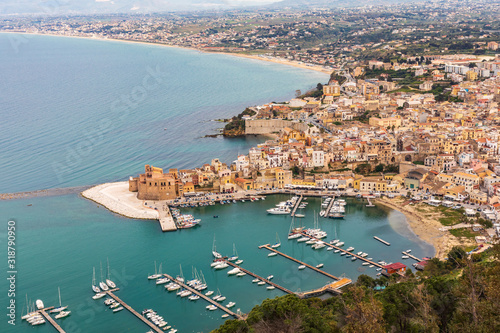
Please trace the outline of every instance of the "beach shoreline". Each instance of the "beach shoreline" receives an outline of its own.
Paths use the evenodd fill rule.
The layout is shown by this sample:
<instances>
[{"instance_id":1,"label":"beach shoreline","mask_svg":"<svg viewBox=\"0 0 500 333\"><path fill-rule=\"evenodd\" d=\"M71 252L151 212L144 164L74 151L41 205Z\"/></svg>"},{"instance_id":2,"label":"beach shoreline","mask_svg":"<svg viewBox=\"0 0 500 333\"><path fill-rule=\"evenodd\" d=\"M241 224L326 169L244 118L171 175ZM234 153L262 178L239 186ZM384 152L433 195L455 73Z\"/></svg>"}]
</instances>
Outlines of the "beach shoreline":
<instances>
[{"instance_id":1,"label":"beach shoreline","mask_svg":"<svg viewBox=\"0 0 500 333\"><path fill-rule=\"evenodd\" d=\"M444 231L438 230L443 226L437 218L431 218L425 217L412 206L408 205L404 206L395 199L381 198L373 200L374 203L400 212L405 215L408 225L418 238L434 247L435 251L435 258L444 259L453 246L465 246L464 241L454 236L448 231Z\"/></svg>"},{"instance_id":2,"label":"beach shoreline","mask_svg":"<svg viewBox=\"0 0 500 333\"><path fill-rule=\"evenodd\" d=\"M314 71L329 75L334 70L329 70L318 65L309 65L302 63L296 63L298 62L283 59L262 57L255 55L244 54L228 52L220 52L207 50L191 47L180 46L176 45L161 43L157 43L145 41L140 41L112 38L78 36L42 33L6 31L0 30L0 33L10 34L25 35L50 36L72 38L78 38L92 40L109 41L129 43L134 43L148 45L155 45L163 47L168 47L196 51L209 54L218 54L243 58L263 61L278 64Z\"/></svg>"}]
</instances>

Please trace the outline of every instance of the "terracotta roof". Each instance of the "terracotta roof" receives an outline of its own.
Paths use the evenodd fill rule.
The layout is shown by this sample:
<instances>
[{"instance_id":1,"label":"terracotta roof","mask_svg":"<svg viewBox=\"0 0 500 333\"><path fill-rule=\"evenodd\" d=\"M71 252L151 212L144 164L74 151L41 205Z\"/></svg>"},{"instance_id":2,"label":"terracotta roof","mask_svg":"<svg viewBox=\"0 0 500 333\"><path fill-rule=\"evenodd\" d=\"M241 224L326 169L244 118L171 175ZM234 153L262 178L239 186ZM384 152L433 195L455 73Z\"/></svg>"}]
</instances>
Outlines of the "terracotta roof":
<instances>
[{"instance_id":1,"label":"terracotta roof","mask_svg":"<svg viewBox=\"0 0 500 333\"><path fill-rule=\"evenodd\" d=\"M394 263L389 265L384 266L385 269L393 269L397 270L402 268L406 268L406 265L405 265L401 263L397 262L398 263Z\"/></svg>"}]
</instances>

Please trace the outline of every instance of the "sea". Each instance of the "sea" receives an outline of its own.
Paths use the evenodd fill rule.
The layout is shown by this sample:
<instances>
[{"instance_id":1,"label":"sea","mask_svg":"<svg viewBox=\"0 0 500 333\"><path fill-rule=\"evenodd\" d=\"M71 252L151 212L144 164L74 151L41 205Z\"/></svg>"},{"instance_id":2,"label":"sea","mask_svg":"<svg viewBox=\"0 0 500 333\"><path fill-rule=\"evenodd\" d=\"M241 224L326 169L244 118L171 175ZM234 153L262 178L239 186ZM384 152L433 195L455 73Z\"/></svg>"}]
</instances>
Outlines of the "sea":
<instances>
[{"instance_id":1,"label":"sea","mask_svg":"<svg viewBox=\"0 0 500 333\"><path fill-rule=\"evenodd\" d=\"M326 74L267 62L156 45L103 40L31 35L0 34L0 180L0 193L56 189L125 180L143 171L145 164L167 168L195 168L218 158L228 164L267 138L256 136L229 139L205 137L217 133L225 124L217 120L233 117L249 106L292 99L297 89L305 91L329 80ZM129 219L115 214L75 193L61 195L0 201L0 215L3 227L0 231L5 273L0 285L3 312L0 332L56 332L49 324L33 327L19 319L37 298L43 300L46 306L59 306L59 287L63 305L67 305L72 315L57 321L66 332L147 332L149 328L126 310L114 313L99 300L92 300L91 284L94 267L97 281L110 275L120 289L115 294L137 311L152 308L180 332L209 332L224 322L221 311L206 311L207 302L182 299L146 278L161 267L163 273L191 278L194 271L202 271L210 290L218 291L236 304L233 310L246 313L265 299L284 295L283 291L267 289L252 282L252 277L227 276L227 271L214 271L210 266L214 241L219 252L232 256L235 249L245 268L262 276L274 275L273 281L292 291L305 291L324 286L330 279L308 269L298 270L298 264L280 256L270 257L259 245L281 241L280 251L311 264L323 263L325 272L355 280L361 273L376 277L376 270L324 249L316 251L303 243L286 240L291 225L312 227L321 203L321 198L308 198L305 218L292 220L289 216L267 215L266 210L281 201L289 199L290 195L272 195L263 200L181 210L203 220L198 228L163 234L157 222ZM320 227L328 232L328 239L337 238L378 260L401 261L401 251L411 249L413 254L420 257L434 255L434 248L421 240L410 230L403 214L381 207L365 207L366 202L348 198L345 220L318 219ZM8 323L11 301L15 304L15 325ZM374 234L391 243L388 247L373 239Z\"/></svg>"}]
</instances>

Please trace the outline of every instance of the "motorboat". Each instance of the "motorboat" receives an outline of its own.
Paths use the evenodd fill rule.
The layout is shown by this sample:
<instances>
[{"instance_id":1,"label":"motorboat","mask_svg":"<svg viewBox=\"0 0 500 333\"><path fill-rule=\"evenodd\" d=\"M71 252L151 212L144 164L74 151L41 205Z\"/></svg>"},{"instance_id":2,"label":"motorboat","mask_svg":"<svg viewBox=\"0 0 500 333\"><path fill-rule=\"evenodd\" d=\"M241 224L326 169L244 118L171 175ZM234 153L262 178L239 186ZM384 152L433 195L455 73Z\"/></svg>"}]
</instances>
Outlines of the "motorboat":
<instances>
[{"instance_id":1,"label":"motorboat","mask_svg":"<svg viewBox=\"0 0 500 333\"><path fill-rule=\"evenodd\" d=\"M114 299L110 298L109 298L105 300L104 303L104 304L108 306L111 305L111 304L116 302Z\"/></svg>"},{"instance_id":2,"label":"motorboat","mask_svg":"<svg viewBox=\"0 0 500 333\"><path fill-rule=\"evenodd\" d=\"M234 306L236 303L234 302L229 302L226 306L226 308L230 308Z\"/></svg>"},{"instance_id":3,"label":"motorboat","mask_svg":"<svg viewBox=\"0 0 500 333\"><path fill-rule=\"evenodd\" d=\"M171 285L166 285L165 288L169 291L174 291L179 289L182 287L179 285L174 283Z\"/></svg>"},{"instance_id":4,"label":"motorboat","mask_svg":"<svg viewBox=\"0 0 500 333\"><path fill-rule=\"evenodd\" d=\"M410 257L406 255L404 255L403 254L402 259L407 259Z\"/></svg>"},{"instance_id":5,"label":"motorboat","mask_svg":"<svg viewBox=\"0 0 500 333\"><path fill-rule=\"evenodd\" d=\"M38 310L40 310L44 309L44 304L42 300L38 299L35 303Z\"/></svg>"},{"instance_id":6,"label":"motorboat","mask_svg":"<svg viewBox=\"0 0 500 333\"><path fill-rule=\"evenodd\" d=\"M247 273L243 272L239 272L241 273L237 273L236 276L241 277L247 275Z\"/></svg>"},{"instance_id":7,"label":"motorboat","mask_svg":"<svg viewBox=\"0 0 500 333\"><path fill-rule=\"evenodd\" d=\"M325 265L323 263L319 263L321 264L316 265L316 268L321 268Z\"/></svg>"},{"instance_id":8,"label":"motorboat","mask_svg":"<svg viewBox=\"0 0 500 333\"><path fill-rule=\"evenodd\" d=\"M268 275L266 279L269 280L273 279L274 277L274 275L269 275L269 277Z\"/></svg>"},{"instance_id":9,"label":"motorboat","mask_svg":"<svg viewBox=\"0 0 500 333\"><path fill-rule=\"evenodd\" d=\"M357 260L357 257L352 257L351 260L353 261Z\"/></svg>"},{"instance_id":10,"label":"motorboat","mask_svg":"<svg viewBox=\"0 0 500 333\"><path fill-rule=\"evenodd\" d=\"M297 269L302 270L306 268L306 266L305 265L301 265L297 267L299 268Z\"/></svg>"},{"instance_id":11,"label":"motorboat","mask_svg":"<svg viewBox=\"0 0 500 333\"><path fill-rule=\"evenodd\" d=\"M273 290L276 288L273 286L268 286L267 289L269 290Z\"/></svg>"},{"instance_id":12,"label":"motorboat","mask_svg":"<svg viewBox=\"0 0 500 333\"><path fill-rule=\"evenodd\" d=\"M286 208L279 207L275 207L267 210L267 213L273 215L286 215L290 214L290 209Z\"/></svg>"},{"instance_id":13,"label":"motorboat","mask_svg":"<svg viewBox=\"0 0 500 333\"><path fill-rule=\"evenodd\" d=\"M208 311L213 311L217 309L218 308L214 305L209 305L205 307L207 308L206 309L210 310Z\"/></svg>"},{"instance_id":14,"label":"motorboat","mask_svg":"<svg viewBox=\"0 0 500 333\"><path fill-rule=\"evenodd\" d=\"M338 247L340 247L344 245L346 243L342 242L339 242L335 245Z\"/></svg>"},{"instance_id":15,"label":"motorboat","mask_svg":"<svg viewBox=\"0 0 500 333\"><path fill-rule=\"evenodd\" d=\"M156 280L156 285L164 284L170 282L170 279L166 277L162 277L164 278L160 278Z\"/></svg>"},{"instance_id":16,"label":"motorboat","mask_svg":"<svg viewBox=\"0 0 500 333\"><path fill-rule=\"evenodd\" d=\"M345 250L349 252L354 250L354 247L349 247Z\"/></svg>"},{"instance_id":17,"label":"motorboat","mask_svg":"<svg viewBox=\"0 0 500 333\"><path fill-rule=\"evenodd\" d=\"M305 237L305 236L300 238L296 241L299 242L305 242L311 239L309 237Z\"/></svg>"},{"instance_id":18,"label":"motorboat","mask_svg":"<svg viewBox=\"0 0 500 333\"><path fill-rule=\"evenodd\" d=\"M252 282L252 283L256 283L260 281L260 280L256 278L257 279L253 279Z\"/></svg>"},{"instance_id":19,"label":"motorboat","mask_svg":"<svg viewBox=\"0 0 500 333\"><path fill-rule=\"evenodd\" d=\"M98 293L93 296L91 297L95 300L99 299L105 296L107 295L104 293Z\"/></svg>"},{"instance_id":20,"label":"motorboat","mask_svg":"<svg viewBox=\"0 0 500 333\"><path fill-rule=\"evenodd\" d=\"M122 306L119 307L112 310L114 314L115 313L118 312L124 309L124 307Z\"/></svg>"},{"instance_id":21,"label":"motorboat","mask_svg":"<svg viewBox=\"0 0 500 333\"><path fill-rule=\"evenodd\" d=\"M229 265L225 262L221 262L220 264L215 266L214 268L217 270L224 269L228 267Z\"/></svg>"},{"instance_id":22,"label":"motorboat","mask_svg":"<svg viewBox=\"0 0 500 333\"><path fill-rule=\"evenodd\" d=\"M341 250L337 249L333 252L336 253L341 252L339 251Z\"/></svg>"},{"instance_id":23,"label":"motorboat","mask_svg":"<svg viewBox=\"0 0 500 333\"><path fill-rule=\"evenodd\" d=\"M116 308L120 306L120 303L116 302L112 304L111 304L110 308L112 309Z\"/></svg>"},{"instance_id":24,"label":"motorboat","mask_svg":"<svg viewBox=\"0 0 500 333\"><path fill-rule=\"evenodd\" d=\"M277 255L277 253L276 252L272 252L268 254L268 257L273 257Z\"/></svg>"},{"instance_id":25,"label":"motorboat","mask_svg":"<svg viewBox=\"0 0 500 333\"><path fill-rule=\"evenodd\" d=\"M243 260L241 259L238 260L234 263L237 265L241 265L239 264L243 263Z\"/></svg>"},{"instance_id":26,"label":"motorboat","mask_svg":"<svg viewBox=\"0 0 500 333\"><path fill-rule=\"evenodd\" d=\"M213 291L207 291L205 294L205 296L210 296L215 292Z\"/></svg>"},{"instance_id":27,"label":"motorboat","mask_svg":"<svg viewBox=\"0 0 500 333\"><path fill-rule=\"evenodd\" d=\"M263 285L267 283L263 281L262 281L261 281L256 284L261 285Z\"/></svg>"},{"instance_id":28,"label":"motorboat","mask_svg":"<svg viewBox=\"0 0 500 333\"><path fill-rule=\"evenodd\" d=\"M327 247L327 251L330 251L334 249L333 247Z\"/></svg>"}]
</instances>

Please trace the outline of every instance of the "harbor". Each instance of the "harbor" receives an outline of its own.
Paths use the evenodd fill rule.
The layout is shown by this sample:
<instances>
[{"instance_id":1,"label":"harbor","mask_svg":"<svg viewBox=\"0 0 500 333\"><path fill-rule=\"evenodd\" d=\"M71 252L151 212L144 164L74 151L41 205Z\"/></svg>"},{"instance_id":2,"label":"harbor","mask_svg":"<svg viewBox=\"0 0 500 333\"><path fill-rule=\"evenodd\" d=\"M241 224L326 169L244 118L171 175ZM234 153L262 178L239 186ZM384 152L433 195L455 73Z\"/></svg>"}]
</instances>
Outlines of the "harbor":
<instances>
[{"instance_id":1,"label":"harbor","mask_svg":"<svg viewBox=\"0 0 500 333\"><path fill-rule=\"evenodd\" d=\"M57 323L46 311L49 310L53 309L55 307L51 307L47 308L39 310L39 313L54 327L57 331L61 333L65 333L65 332Z\"/></svg>"}]
</instances>

